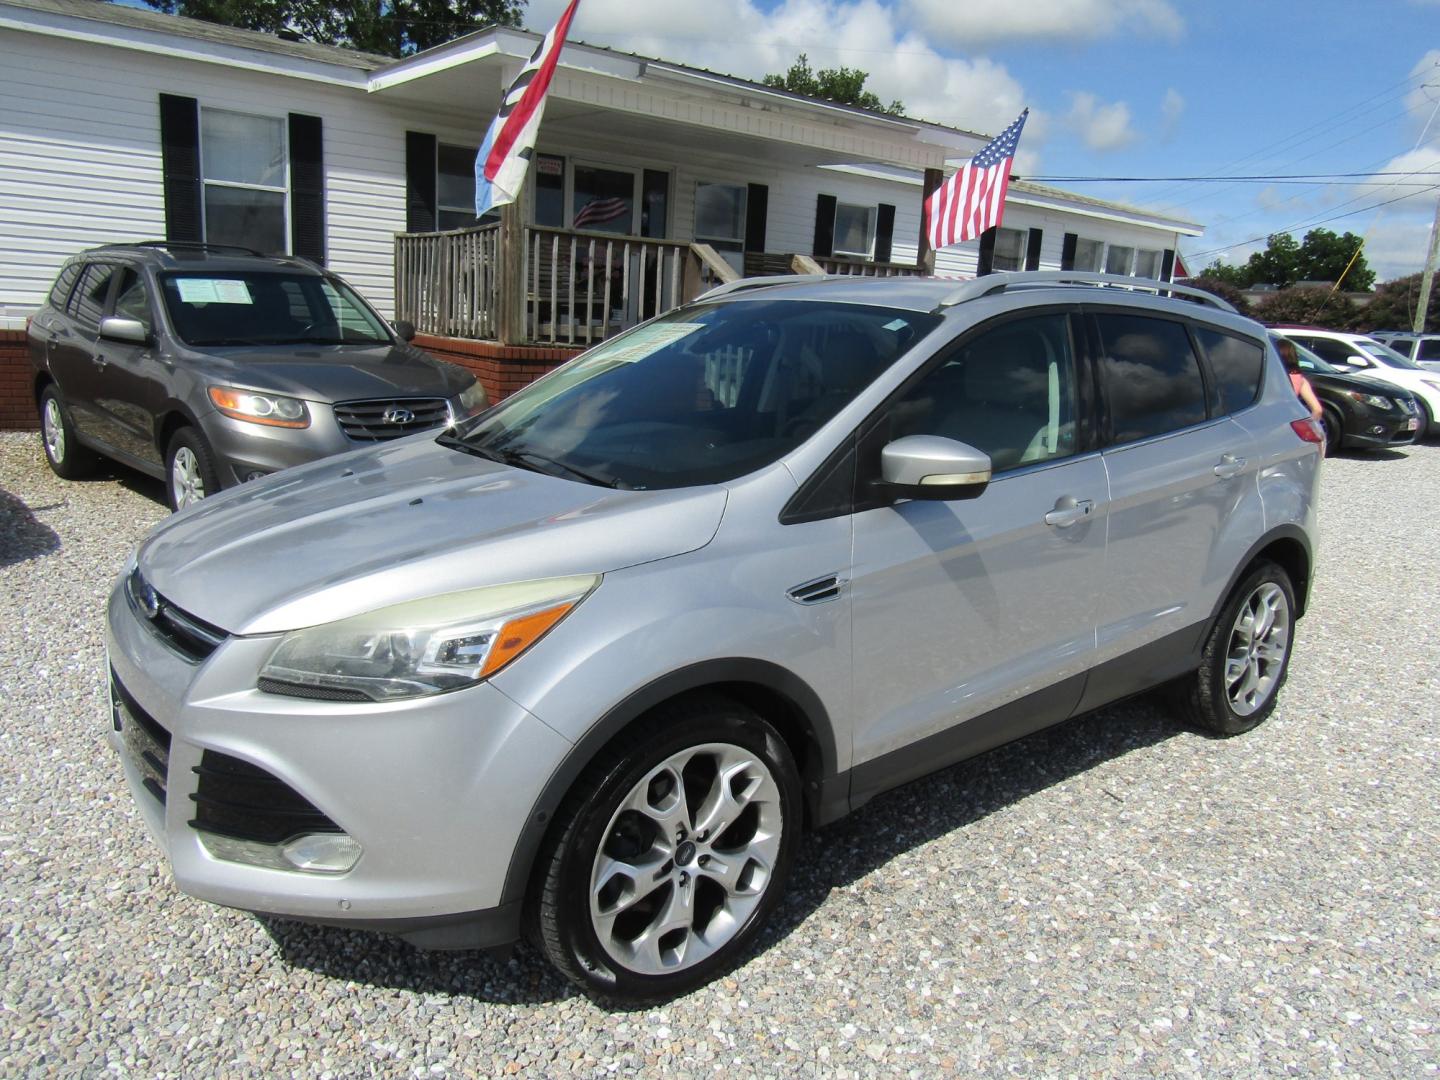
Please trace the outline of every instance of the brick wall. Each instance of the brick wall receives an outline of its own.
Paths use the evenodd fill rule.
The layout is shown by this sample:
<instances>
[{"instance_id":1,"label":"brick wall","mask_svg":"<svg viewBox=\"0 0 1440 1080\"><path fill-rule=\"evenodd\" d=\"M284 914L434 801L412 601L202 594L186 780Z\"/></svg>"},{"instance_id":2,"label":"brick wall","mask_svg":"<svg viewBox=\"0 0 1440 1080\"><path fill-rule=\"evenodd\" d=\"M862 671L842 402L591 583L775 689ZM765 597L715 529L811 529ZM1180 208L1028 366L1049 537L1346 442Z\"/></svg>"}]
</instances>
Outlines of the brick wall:
<instances>
[{"instance_id":1,"label":"brick wall","mask_svg":"<svg viewBox=\"0 0 1440 1080\"><path fill-rule=\"evenodd\" d=\"M413 344L440 359L460 365L473 372L485 388L492 402L498 402L569 360L583 350L563 347L505 346L490 342L451 338L420 334L414 340Z\"/></svg>"},{"instance_id":2,"label":"brick wall","mask_svg":"<svg viewBox=\"0 0 1440 1080\"><path fill-rule=\"evenodd\" d=\"M38 417L32 393L31 371L24 330L0 330L0 430L35 430L38 426Z\"/></svg>"}]
</instances>

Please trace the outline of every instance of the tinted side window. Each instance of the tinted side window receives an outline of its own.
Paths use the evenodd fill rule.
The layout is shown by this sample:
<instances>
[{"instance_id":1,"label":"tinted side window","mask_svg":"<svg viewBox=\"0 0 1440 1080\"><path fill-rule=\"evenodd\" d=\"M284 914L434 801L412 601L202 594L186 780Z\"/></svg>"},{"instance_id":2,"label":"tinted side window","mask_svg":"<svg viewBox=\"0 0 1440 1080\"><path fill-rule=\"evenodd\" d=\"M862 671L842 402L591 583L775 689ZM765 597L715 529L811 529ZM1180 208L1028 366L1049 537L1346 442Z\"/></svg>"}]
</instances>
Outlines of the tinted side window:
<instances>
[{"instance_id":1,"label":"tinted side window","mask_svg":"<svg viewBox=\"0 0 1440 1080\"><path fill-rule=\"evenodd\" d=\"M98 263L92 263L87 266L78 286L70 298L69 311L76 320L90 328L98 328L113 277L120 270L117 266Z\"/></svg>"},{"instance_id":2,"label":"tinted side window","mask_svg":"<svg viewBox=\"0 0 1440 1080\"><path fill-rule=\"evenodd\" d=\"M1204 382L1185 327L1178 323L1138 315L1100 314L1095 316L1102 344L1101 369L1110 409L1114 443L1125 443L1157 435L1202 422L1207 416Z\"/></svg>"},{"instance_id":3,"label":"tinted side window","mask_svg":"<svg viewBox=\"0 0 1440 1080\"><path fill-rule=\"evenodd\" d=\"M1323 359L1331 363L1343 365L1347 363L1352 354L1351 348L1342 343L1331 339L1317 338L1299 340Z\"/></svg>"},{"instance_id":4,"label":"tinted side window","mask_svg":"<svg viewBox=\"0 0 1440 1080\"><path fill-rule=\"evenodd\" d=\"M1058 313L1014 320L982 332L963 343L890 408L890 439L916 434L938 435L964 442L989 454L995 471L1067 456L1076 450L1076 375L1066 315Z\"/></svg>"},{"instance_id":5,"label":"tinted side window","mask_svg":"<svg viewBox=\"0 0 1440 1080\"><path fill-rule=\"evenodd\" d=\"M1440 359L1440 338L1432 338L1419 341L1418 352L1410 357L1411 359L1432 361Z\"/></svg>"},{"instance_id":6,"label":"tinted side window","mask_svg":"<svg viewBox=\"0 0 1440 1080\"><path fill-rule=\"evenodd\" d=\"M49 295L48 301L51 307L63 311L66 306L70 293L78 277L83 264L79 263L71 263L63 267Z\"/></svg>"},{"instance_id":7,"label":"tinted side window","mask_svg":"<svg viewBox=\"0 0 1440 1080\"><path fill-rule=\"evenodd\" d=\"M1208 359L1215 384L1213 388L1220 410L1225 413L1235 412L1252 404L1258 393L1263 371L1264 351L1257 343L1207 328L1198 328L1197 336Z\"/></svg>"},{"instance_id":8,"label":"tinted side window","mask_svg":"<svg viewBox=\"0 0 1440 1080\"><path fill-rule=\"evenodd\" d=\"M114 315L140 321L148 331L153 331L153 322L147 289L142 278L134 269L126 268L123 272L119 291L114 306Z\"/></svg>"}]
</instances>

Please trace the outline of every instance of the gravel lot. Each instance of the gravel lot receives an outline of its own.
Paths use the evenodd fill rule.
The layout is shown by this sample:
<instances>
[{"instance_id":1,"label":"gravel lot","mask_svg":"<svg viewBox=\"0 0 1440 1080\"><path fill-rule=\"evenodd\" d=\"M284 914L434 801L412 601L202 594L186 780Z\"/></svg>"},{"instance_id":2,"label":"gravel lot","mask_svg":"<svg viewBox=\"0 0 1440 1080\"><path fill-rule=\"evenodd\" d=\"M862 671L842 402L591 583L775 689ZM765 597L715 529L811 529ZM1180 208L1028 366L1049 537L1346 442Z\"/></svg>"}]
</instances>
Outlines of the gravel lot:
<instances>
[{"instance_id":1,"label":"gravel lot","mask_svg":"<svg viewBox=\"0 0 1440 1080\"><path fill-rule=\"evenodd\" d=\"M60 483L44 468L36 435L0 434L0 696L8 706L0 733L0 1075L490 1075L729 1074L1114 1076L1433 1075L1440 1069L1440 808L1440 559L1440 444L1325 463L1322 502L1324 544L1311 613L1300 625L1291 679L1272 720L1249 736L1217 741L1184 731L1148 699L1108 709L893 793L804 843L789 899L761 950L730 978L661 1009L609 1012L573 992L529 949L502 965L477 954L425 954L383 937L262 921L179 895L134 810L104 733L102 598L132 544L163 515L159 486L125 472L87 483Z\"/></svg>"}]
</instances>

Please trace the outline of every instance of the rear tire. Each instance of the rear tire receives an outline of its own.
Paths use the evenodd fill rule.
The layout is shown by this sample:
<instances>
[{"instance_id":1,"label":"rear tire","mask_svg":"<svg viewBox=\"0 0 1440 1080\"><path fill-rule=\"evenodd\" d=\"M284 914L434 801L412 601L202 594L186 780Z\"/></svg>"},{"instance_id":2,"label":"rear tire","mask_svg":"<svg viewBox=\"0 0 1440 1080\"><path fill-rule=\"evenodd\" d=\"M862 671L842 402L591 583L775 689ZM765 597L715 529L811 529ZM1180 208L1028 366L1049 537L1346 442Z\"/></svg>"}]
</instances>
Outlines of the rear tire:
<instances>
[{"instance_id":1,"label":"rear tire","mask_svg":"<svg viewBox=\"0 0 1440 1080\"><path fill-rule=\"evenodd\" d=\"M1271 715L1288 673L1296 607L1294 588L1286 571L1273 562L1261 561L1254 566L1226 601L1206 640L1199 669L1177 685L1176 699L1181 712L1193 726L1214 734L1229 736L1250 731Z\"/></svg>"},{"instance_id":2,"label":"rear tire","mask_svg":"<svg viewBox=\"0 0 1440 1080\"><path fill-rule=\"evenodd\" d=\"M772 726L742 704L720 695L693 694L657 708L646 723L603 753L570 793L540 854L531 929L553 965L587 992L608 999L641 1002L669 999L721 975L741 959L781 898L802 827L800 780L789 749Z\"/></svg>"},{"instance_id":3,"label":"rear tire","mask_svg":"<svg viewBox=\"0 0 1440 1080\"><path fill-rule=\"evenodd\" d=\"M97 455L81 444L75 434L68 410L53 383L43 390L39 403L42 441L48 465L57 476L70 480L82 478L93 472L98 460Z\"/></svg>"},{"instance_id":4,"label":"rear tire","mask_svg":"<svg viewBox=\"0 0 1440 1080\"><path fill-rule=\"evenodd\" d=\"M204 437L193 428L183 427L176 431L169 442L166 457L166 482L167 500L172 510L180 511L220 491L219 475L213 453Z\"/></svg>"}]
</instances>

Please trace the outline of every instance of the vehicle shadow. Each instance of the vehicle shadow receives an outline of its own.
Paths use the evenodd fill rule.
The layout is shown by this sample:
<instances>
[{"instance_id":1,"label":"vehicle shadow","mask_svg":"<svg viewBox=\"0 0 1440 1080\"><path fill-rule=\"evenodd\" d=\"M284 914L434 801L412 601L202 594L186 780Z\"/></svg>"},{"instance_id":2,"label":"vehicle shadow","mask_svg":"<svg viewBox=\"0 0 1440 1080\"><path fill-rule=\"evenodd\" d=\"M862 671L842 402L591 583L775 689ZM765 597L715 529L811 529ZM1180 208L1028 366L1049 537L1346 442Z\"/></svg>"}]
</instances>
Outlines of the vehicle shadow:
<instances>
[{"instance_id":1,"label":"vehicle shadow","mask_svg":"<svg viewBox=\"0 0 1440 1080\"><path fill-rule=\"evenodd\" d=\"M1407 455L1402 449L1382 449L1374 450L1352 449L1346 448L1333 456L1346 460L1361 462L1380 462L1402 460L1406 459Z\"/></svg>"},{"instance_id":2,"label":"vehicle shadow","mask_svg":"<svg viewBox=\"0 0 1440 1080\"><path fill-rule=\"evenodd\" d=\"M34 516L35 511L54 509L57 504L32 508L21 499L0 488L0 568L48 555L59 550L61 545L59 535Z\"/></svg>"},{"instance_id":3,"label":"vehicle shadow","mask_svg":"<svg viewBox=\"0 0 1440 1080\"><path fill-rule=\"evenodd\" d=\"M745 961L770 949L806 921L833 894L920 845L961 829L1092 768L1187 731L1153 694L1084 715L911 783L879 797L840 822L803 838L786 895ZM522 944L505 962L478 952L424 952L386 935L322 927L257 916L287 963L333 978L387 988L462 996L500 1003L529 1004L571 999L581 992L557 974L536 949ZM631 1011L625 1003L605 1003L615 1011Z\"/></svg>"}]
</instances>

